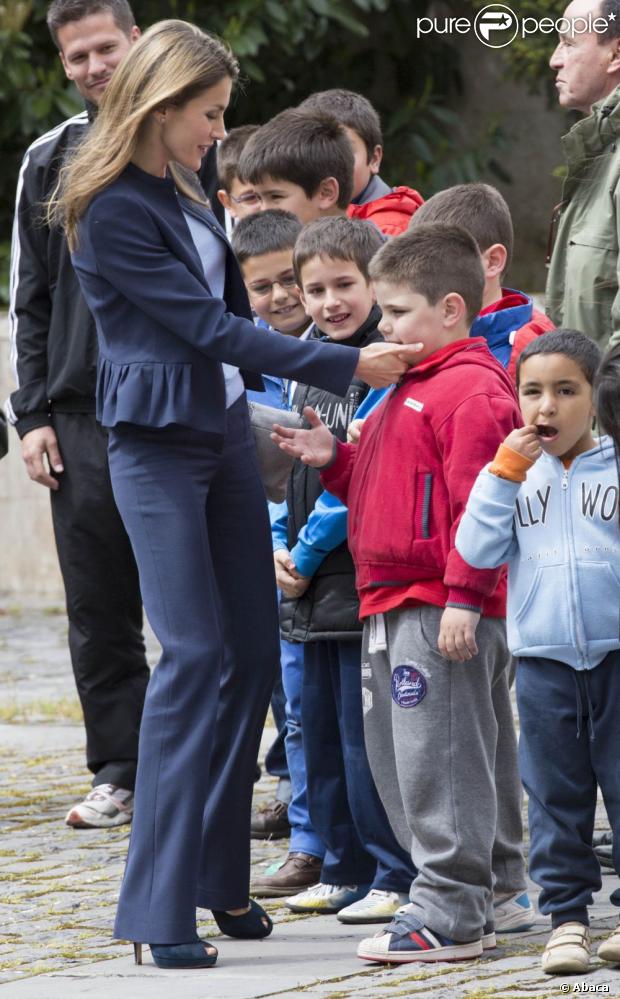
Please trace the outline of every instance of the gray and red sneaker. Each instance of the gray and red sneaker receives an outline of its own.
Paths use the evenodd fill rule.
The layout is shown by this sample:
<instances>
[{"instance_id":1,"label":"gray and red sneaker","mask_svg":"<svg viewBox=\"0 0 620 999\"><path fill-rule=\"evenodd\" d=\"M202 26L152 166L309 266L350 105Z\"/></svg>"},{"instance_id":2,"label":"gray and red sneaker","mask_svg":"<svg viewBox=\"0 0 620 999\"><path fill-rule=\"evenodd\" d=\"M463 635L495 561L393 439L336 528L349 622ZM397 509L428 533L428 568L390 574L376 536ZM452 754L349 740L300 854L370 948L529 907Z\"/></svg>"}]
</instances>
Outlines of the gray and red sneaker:
<instances>
[{"instance_id":1,"label":"gray and red sneaker","mask_svg":"<svg viewBox=\"0 0 620 999\"><path fill-rule=\"evenodd\" d=\"M94 828L109 828L119 826L131 822L133 811L134 795L132 791L109 784L102 784L95 787L82 801L71 808L65 819L65 823L69 826L77 829Z\"/></svg>"}]
</instances>

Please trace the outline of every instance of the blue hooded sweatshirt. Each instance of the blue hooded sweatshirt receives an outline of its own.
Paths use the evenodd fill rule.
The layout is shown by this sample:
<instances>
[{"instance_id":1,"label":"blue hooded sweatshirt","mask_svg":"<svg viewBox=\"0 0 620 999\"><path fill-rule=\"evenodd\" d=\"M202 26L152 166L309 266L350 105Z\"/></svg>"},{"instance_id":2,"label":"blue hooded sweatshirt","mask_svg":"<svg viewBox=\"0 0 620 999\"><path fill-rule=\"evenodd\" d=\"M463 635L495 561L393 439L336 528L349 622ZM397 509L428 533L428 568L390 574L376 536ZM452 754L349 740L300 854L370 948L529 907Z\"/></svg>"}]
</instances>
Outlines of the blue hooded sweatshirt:
<instances>
[{"instance_id":1,"label":"blue hooded sweatshirt","mask_svg":"<svg viewBox=\"0 0 620 999\"><path fill-rule=\"evenodd\" d=\"M476 568L492 568L508 562L507 632L510 651L518 657L540 657L558 660L580 671L595 668L609 652L620 648L620 570L619 485L613 441L603 436L596 447L577 456L567 470L558 458L543 454L529 470L523 484L503 479L484 468L478 476L457 532L456 547L463 558Z\"/></svg>"}]
</instances>

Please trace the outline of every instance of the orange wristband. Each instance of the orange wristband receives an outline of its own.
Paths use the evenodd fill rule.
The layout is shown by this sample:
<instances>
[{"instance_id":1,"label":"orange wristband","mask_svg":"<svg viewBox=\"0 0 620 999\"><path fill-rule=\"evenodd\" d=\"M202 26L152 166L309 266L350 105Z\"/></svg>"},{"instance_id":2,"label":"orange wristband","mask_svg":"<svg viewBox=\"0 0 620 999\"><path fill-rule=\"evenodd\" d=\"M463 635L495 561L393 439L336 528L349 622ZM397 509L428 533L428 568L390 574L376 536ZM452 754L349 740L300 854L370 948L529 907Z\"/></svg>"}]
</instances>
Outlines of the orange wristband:
<instances>
[{"instance_id":1,"label":"orange wristband","mask_svg":"<svg viewBox=\"0 0 620 999\"><path fill-rule=\"evenodd\" d=\"M497 476L515 482L522 482L526 480L527 472L534 462L506 445L502 443L499 447L495 457L488 471Z\"/></svg>"}]
</instances>

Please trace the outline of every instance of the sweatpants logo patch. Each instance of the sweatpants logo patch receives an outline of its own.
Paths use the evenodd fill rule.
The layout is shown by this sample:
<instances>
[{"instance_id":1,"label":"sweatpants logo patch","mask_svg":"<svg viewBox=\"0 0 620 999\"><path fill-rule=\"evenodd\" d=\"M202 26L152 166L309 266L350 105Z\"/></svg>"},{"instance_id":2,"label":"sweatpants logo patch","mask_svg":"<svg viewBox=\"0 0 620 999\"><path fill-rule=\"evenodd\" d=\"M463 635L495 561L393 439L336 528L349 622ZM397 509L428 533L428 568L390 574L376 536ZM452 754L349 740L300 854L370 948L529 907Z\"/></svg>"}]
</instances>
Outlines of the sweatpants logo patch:
<instances>
[{"instance_id":1,"label":"sweatpants logo patch","mask_svg":"<svg viewBox=\"0 0 620 999\"><path fill-rule=\"evenodd\" d=\"M392 674L391 687L392 698L396 704L404 708L416 707L423 699L427 691L427 683L423 674L417 669L410 665L402 665L395 668Z\"/></svg>"}]
</instances>

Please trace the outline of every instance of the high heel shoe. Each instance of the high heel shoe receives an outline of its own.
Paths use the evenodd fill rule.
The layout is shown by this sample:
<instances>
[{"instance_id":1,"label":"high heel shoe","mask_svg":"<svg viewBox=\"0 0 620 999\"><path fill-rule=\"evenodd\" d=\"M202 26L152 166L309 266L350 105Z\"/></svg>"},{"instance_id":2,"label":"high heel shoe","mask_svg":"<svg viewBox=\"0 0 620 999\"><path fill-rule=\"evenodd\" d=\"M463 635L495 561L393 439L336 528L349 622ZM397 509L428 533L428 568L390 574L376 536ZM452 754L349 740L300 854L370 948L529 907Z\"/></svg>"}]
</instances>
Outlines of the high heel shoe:
<instances>
[{"instance_id":1,"label":"high heel shoe","mask_svg":"<svg viewBox=\"0 0 620 999\"><path fill-rule=\"evenodd\" d=\"M272 932L273 928L272 920L261 906L255 900L250 899L250 908L247 912L239 915L232 915L226 911L212 910L212 914L221 932L229 936L244 939L258 939L266 937Z\"/></svg>"},{"instance_id":2,"label":"high heel shoe","mask_svg":"<svg viewBox=\"0 0 620 999\"><path fill-rule=\"evenodd\" d=\"M216 962L218 954L216 948L198 939L189 943L177 944L149 944L151 955L156 966L163 969L204 968L213 966ZM142 943L133 943L135 964L142 965ZM208 946L212 953L206 950Z\"/></svg>"}]
</instances>

